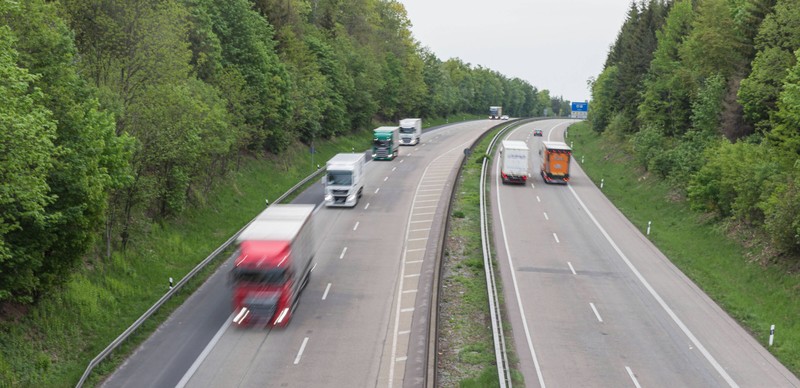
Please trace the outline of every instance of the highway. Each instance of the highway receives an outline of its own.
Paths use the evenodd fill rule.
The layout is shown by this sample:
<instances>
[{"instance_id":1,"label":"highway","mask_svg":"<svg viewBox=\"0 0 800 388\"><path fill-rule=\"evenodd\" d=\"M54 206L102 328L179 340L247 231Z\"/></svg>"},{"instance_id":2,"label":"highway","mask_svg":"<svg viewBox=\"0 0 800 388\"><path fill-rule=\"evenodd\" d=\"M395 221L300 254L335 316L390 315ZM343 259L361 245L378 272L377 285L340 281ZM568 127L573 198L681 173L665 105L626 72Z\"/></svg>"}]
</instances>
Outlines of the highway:
<instances>
[{"instance_id":1,"label":"highway","mask_svg":"<svg viewBox=\"0 0 800 388\"><path fill-rule=\"evenodd\" d=\"M505 304L514 335L513 341L526 387L652 387L661 386L696 387L799 387L800 381L673 265L664 255L607 200L573 159L571 166L571 179L568 185L546 185L539 175L539 147L542 140L561 140L570 120L546 120L526 124L512 131L507 139L526 141L531 149L531 179L524 185L504 185L499 182L498 162L492 168L490 196L496 257L504 286ZM543 137L531 136L534 128L543 130Z\"/></svg>"},{"instance_id":2,"label":"highway","mask_svg":"<svg viewBox=\"0 0 800 388\"><path fill-rule=\"evenodd\" d=\"M431 290L440 252L445 214L458 165L465 149L480 135L500 121L479 120L451 125L424 133L420 145L400 148L400 156L393 161L372 161L367 164L364 196L354 209L320 207L314 217L319 238L314 270L290 324L282 329L240 328L231 323L231 291L226 278L231 265L230 258L102 385L106 387L281 387L379 386L383 387L418 386L424 382L430 361L428 327L430 322ZM297 199L295 203L321 203L320 185L316 185Z\"/></svg>"}]
</instances>

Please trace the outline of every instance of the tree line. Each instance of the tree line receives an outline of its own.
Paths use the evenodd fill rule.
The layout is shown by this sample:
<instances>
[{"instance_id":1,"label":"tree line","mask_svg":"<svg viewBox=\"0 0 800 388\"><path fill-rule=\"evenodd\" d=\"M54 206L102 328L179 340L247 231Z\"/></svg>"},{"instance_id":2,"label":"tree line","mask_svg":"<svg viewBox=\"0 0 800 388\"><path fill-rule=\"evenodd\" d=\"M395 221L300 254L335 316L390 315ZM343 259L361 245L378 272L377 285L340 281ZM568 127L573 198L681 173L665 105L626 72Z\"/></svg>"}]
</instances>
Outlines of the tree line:
<instances>
[{"instance_id":1,"label":"tree line","mask_svg":"<svg viewBox=\"0 0 800 388\"><path fill-rule=\"evenodd\" d=\"M488 113L489 105L503 105L506 113L516 116L540 116L546 107L565 114L564 101L517 78L508 78L493 70L454 59L441 60L412 37L410 21L402 4L393 0L0 0L0 181L0 302L30 303L61 284L83 264L125 249L147 226L181 214L188 206L201 201L213 186L237 168L244 157L278 155L295 143L336 137L404 117L442 117L458 113Z\"/></svg>"},{"instance_id":2,"label":"tree line","mask_svg":"<svg viewBox=\"0 0 800 388\"><path fill-rule=\"evenodd\" d=\"M623 26L609 52L603 71L593 80L589 119L594 130L614 136L627 144L641 165L651 173L666 180L697 209L754 231L789 263L796 263L800 256L800 76L800 3L796 0L651 0L632 3Z\"/></svg>"}]
</instances>

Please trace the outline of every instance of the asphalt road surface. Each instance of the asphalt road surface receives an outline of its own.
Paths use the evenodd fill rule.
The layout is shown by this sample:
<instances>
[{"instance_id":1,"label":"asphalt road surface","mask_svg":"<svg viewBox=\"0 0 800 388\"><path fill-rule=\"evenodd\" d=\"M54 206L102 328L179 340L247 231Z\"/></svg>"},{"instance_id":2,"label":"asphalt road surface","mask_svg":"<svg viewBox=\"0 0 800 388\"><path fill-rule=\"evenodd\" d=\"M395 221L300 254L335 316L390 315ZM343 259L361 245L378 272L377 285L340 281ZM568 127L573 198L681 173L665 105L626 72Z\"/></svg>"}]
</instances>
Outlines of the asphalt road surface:
<instances>
[{"instance_id":1,"label":"asphalt road surface","mask_svg":"<svg viewBox=\"0 0 800 388\"><path fill-rule=\"evenodd\" d=\"M319 244L315 257L316 265L291 322L286 328L273 330L235 327L231 322L231 290L226 278L231 266L230 259L158 329L103 385L109 387L312 387L420 386L427 369L428 338L426 332L430 317L431 289L446 209L458 165L465 149L482 133L501 122L482 120L451 125L424 133L420 145L401 147L399 157L392 161L372 161L367 164L364 194L357 206L351 209L319 207L314 217ZM294 200L300 203L320 203L322 199L319 184Z\"/></svg>"},{"instance_id":2,"label":"asphalt road surface","mask_svg":"<svg viewBox=\"0 0 800 388\"><path fill-rule=\"evenodd\" d=\"M607 200L573 160L569 185L546 185L539 174L540 157L538 152L542 140L560 140L571 120L546 120L523 125L510 134L507 139L526 141L531 150L531 177L526 185L504 185L499 182L496 162L492 169L491 200L495 248L504 286L504 295L514 336L513 341L527 387L799 387L799 380L781 364L668 260L664 255ZM532 137L533 128L543 130L543 137Z\"/></svg>"}]
</instances>

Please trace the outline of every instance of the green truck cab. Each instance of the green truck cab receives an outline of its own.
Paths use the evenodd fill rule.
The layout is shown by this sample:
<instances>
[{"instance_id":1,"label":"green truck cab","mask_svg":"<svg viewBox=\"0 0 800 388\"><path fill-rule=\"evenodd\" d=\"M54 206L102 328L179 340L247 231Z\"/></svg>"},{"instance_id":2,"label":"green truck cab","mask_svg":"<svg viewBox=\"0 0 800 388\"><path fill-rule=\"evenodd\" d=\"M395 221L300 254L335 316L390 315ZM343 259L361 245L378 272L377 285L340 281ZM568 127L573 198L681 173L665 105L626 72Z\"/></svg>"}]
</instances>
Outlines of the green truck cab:
<instances>
[{"instance_id":1,"label":"green truck cab","mask_svg":"<svg viewBox=\"0 0 800 388\"><path fill-rule=\"evenodd\" d=\"M399 139L399 126L385 126L374 129L373 133L372 160L392 160L398 156L398 149L400 144Z\"/></svg>"}]
</instances>

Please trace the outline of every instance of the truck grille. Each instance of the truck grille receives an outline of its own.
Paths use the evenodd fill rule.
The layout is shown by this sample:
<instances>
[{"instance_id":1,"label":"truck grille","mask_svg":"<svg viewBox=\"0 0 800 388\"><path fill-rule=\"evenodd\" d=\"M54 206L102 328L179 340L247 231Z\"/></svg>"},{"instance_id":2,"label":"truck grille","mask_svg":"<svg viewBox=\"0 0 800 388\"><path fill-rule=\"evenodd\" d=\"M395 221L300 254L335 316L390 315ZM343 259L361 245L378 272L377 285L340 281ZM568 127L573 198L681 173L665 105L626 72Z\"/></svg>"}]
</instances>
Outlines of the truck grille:
<instances>
[{"instance_id":1,"label":"truck grille","mask_svg":"<svg viewBox=\"0 0 800 388\"><path fill-rule=\"evenodd\" d=\"M332 194L336 196L347 196L349 190L332 190Z\"/></svg>"},{"instance_id":2,"label":"truck grille","mask_svg":"<svg viewBox=\"0 0 800 388\"><path fill-rule=\"evenodd\" d=\"M266 324L274 316L277 306L278 296L267 296L249 297L244 300L244 307L250 310L252 318L251 319L257 324Z\"/></svg>"},{"instance_id":3,"label":"truck grille","mask_svg":"<svg viewBox=\"0 0 800 388\"><path fill-rule=\"evenodd\" d=\"M376 157L379 158L387 158L389 154L387 149L379 149L378 151L377 149Z\"/></svg>"}]
</instances>

